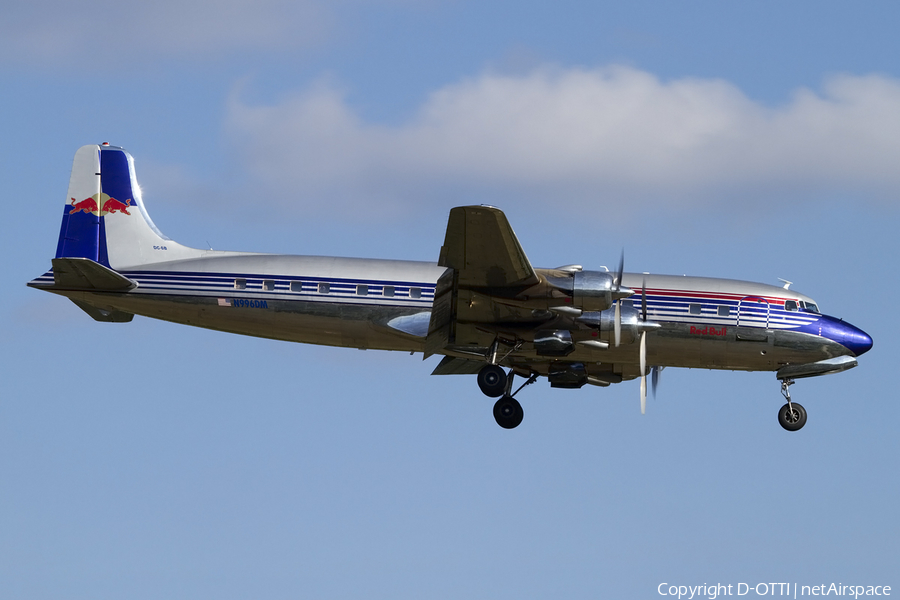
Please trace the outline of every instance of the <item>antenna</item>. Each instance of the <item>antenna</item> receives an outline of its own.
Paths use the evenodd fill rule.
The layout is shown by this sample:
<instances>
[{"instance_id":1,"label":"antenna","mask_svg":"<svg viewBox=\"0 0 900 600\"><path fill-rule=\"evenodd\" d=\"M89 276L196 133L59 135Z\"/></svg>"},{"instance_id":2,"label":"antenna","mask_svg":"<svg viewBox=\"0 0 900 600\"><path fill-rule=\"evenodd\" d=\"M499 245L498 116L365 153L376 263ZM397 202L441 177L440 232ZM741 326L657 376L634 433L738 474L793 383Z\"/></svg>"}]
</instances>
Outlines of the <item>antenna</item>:
<instances>
[{"instance_id":1,"label":"antenna","mask_svg":"<svg viewBox=\"0 0 900 600\"><path fill-rule=\"evenodd\" d=\"M790 284L791 286L793 282L780 278L777 279L785 284L783 287L785 290L789 290Z\"/></svg>"}]
</instances>

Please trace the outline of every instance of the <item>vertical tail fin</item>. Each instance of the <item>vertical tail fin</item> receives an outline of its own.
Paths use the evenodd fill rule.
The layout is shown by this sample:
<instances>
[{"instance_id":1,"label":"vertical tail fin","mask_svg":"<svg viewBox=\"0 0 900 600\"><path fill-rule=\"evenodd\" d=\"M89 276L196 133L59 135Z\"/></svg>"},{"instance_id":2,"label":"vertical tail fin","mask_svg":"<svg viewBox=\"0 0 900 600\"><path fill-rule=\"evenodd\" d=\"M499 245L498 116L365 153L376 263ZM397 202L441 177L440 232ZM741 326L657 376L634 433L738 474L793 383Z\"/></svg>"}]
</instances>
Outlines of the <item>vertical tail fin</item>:
<instances>
[{"instance_id":1,"label":"vertical tail fin","mask_svg":"<svg viewBox=\"0 0 900 600\"><path fill-rule=\"evenodd\" d=\"M100 220L98 202L101 194L100 147L96 145L87 145L80 148L75 155L67 195L69 200L64 209L56 256L56 258L73 257L87 258L99 262L99 248Z\"/></svg>"},{"instance_id":2,"label":"vertical tail fin","mask_svg":"<svg viewBox=\"0 0 900 600\"><path fill-rule=\"evenodd\" d=\"M152 263L200 256L201 251L186 247L169 240L156 228L145 209L135 174L133 158L126 150L105 144L84 146L76 152L67 196L69 200L64 211L56 258L87 258L114 269L123 269Z\"/></svg>"}]
</instances>

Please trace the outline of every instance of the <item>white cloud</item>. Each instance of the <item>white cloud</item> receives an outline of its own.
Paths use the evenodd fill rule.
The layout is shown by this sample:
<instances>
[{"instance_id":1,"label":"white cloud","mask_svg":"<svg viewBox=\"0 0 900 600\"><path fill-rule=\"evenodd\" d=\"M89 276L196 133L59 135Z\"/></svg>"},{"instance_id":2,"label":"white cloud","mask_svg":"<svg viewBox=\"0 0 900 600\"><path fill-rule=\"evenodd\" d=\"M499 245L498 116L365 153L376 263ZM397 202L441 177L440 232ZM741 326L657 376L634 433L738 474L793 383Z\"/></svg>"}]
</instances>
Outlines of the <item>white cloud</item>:
<instances>
[{"instance_id":1,"label":"white cloud","mask_svg":"<svg viewBox=\"0 0 900 600\"><path fill-rule=\"evenodd\" d=\"M18 64L53 65L83 62L95 69L122 64L123 60L155 59L163 56L185 58L242 50L281 50L312 45L320 42L331 26L332 17L322 0L157 0L150 2L126 2L107 0L36 0L31 2L7 2L0 10L0 59Z\"/></svg>"},{"instance_id":2,"label":"white cloud","mask_svg":"<svg viewBox=\"0 0 900 600\"><path fill-rule=\"evenodd\" d=\"M465 192L470 197L489 198L492 194L529 201L564 200L583 207L608 198L655 203L672 200L708 203L720 198L756 199L788 191L807 198L836 188L886 196L900 195L900 81L888 77L839 75L828 78L820 92L799 88L784 105L771 108L753 101L728 81L692 78L664 82L649 73L625 66L590 70L540 68L522 77L489 73L436 90L408 121L395 127L366 122L355 113L337 87L326 81L273 105L249 105L236 92L230 100L226 127L241 159L262 185L287 200L312 196L330 200L329 206L363 207L375 200L406 207L426 196Z\"/></svg>"}]
</instances>

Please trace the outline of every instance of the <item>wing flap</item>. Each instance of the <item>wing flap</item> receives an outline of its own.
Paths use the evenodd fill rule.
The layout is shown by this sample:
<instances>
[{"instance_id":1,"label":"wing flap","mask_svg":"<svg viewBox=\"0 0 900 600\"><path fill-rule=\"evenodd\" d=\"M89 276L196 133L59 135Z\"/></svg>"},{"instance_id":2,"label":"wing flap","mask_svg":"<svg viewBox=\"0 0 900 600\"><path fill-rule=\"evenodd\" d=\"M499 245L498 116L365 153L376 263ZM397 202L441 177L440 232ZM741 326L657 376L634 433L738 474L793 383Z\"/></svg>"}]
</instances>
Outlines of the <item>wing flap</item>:
<instances>
[{"instance_id":1,"label":"wing flap","mask_svg":"<svg viewBox=\"0 0 900 600\"><path fill-rule=\"evenodd\" d=\"M447 269L437 282L425 346L423 360L441 351L453 341L454 309L456 295L455 291L456 287L455 282L456 274L453 269Z\"/></svg>"},{"instance_id":2,"label":"wing flap","mask_svg":"<svg viewBox=\"0 0 900 600\"><path fill-rule=\"evenodd\" d=\"M437 366L432 373L432 375L446 375L469 374L478 374L485 364L484 360L472 360L456 357L446 356Z\"/></svg>"}]
</instances>

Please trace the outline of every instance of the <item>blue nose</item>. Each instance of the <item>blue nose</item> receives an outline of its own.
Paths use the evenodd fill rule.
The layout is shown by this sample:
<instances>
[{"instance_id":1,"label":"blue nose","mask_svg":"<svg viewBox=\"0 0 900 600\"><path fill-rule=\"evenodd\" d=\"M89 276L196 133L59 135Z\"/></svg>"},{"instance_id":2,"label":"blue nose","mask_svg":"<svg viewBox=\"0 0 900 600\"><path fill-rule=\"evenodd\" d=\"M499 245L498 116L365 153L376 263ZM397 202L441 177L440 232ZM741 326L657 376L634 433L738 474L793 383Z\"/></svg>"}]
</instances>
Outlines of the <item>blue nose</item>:
<instances>
[{"instance_id":1,"label":"blue nose","mask_svg":"<svg viewBox=\"0 0 900 600\"><path fill-rule=\"evenodd\" d=\"M873 341L870 336L860 329L845 323L844 328L842 344L854 353L854 355L859 356L870 350L873 345Z\"/></svg>"}]
</instances>

